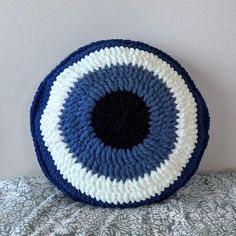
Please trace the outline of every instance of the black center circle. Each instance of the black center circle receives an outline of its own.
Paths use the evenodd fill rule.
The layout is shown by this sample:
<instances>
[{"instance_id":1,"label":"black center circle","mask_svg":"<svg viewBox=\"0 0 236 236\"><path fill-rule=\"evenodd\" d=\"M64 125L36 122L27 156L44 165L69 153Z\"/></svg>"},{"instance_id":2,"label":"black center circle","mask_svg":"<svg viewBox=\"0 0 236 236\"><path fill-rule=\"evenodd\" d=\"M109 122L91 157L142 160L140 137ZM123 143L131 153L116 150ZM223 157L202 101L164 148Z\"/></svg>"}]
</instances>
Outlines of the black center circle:
<instances>
[{"instance_id":1,"label":"black center circle","mask_svg":"<svg viewBox=\"0 0 236 236\"><path fill-rule=\"evenodd\" d=\"M108 145L114 148L119 148L126 149L131 148L136 145L143 142L144 138L146 138L149 132L149 113L148 108L142 98L131 92L125 91L118 91L107 94L99 100L97 101L95 106L92 112L92 116L91 121L97 138L100 138L105 145Z\"/></svg>"}]
</instances>

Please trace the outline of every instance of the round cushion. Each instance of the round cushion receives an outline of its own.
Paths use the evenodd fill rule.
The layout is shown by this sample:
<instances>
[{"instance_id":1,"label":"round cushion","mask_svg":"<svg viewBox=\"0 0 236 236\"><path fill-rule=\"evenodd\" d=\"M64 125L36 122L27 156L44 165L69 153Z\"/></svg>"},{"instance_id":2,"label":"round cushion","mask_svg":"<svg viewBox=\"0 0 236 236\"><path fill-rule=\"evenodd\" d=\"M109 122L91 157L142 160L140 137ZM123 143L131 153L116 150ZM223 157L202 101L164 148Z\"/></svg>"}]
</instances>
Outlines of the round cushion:
<instances>
[{"instance_id":1,"label":"round cushion","mask_svg":"<svg viewBox=\"0 0 236 236\"><path fill-rule=\"evenodd\" d=\"M31 130L38 160L43 171L47 178L63 192L75 200L95 205L110 207L129 207L142 205L160 201L166 198L186 183L196 171L208 141L209 117L208 110L203 98L186 71L181 67L179 63L163 52L144 43L127 40L105 40L92 43L83 47L74 52L58 65L42 82L35 96L31 109Z\"/></svg>"}]
</instances>

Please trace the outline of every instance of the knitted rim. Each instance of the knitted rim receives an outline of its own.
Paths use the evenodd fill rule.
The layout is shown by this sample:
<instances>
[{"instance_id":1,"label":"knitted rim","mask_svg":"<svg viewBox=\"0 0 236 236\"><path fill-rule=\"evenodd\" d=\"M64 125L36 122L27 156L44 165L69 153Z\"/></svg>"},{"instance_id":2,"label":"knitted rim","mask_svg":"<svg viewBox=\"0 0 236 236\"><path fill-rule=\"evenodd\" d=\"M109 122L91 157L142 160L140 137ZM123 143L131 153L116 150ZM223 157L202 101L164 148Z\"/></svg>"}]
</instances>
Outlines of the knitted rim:
<instances>
[{"instance_id":1,"label":"knitted rim","mask_svg":"<svg viewBox=\"0 0 236 236\"><path fill-rule=\"evenodd\" d=\"M107 40L93 43L77 50L60 63L42 82L34 98L31 109L31 130L38 160L46 177L62 191L75 200L106 207L129 207L142 205L160 201L166 198L187 182L196 171L208 142L209 116L206 104L200 93L187 73L178 63L165 53L144 43L127 40Z\"/></svg>"}]
</instances>

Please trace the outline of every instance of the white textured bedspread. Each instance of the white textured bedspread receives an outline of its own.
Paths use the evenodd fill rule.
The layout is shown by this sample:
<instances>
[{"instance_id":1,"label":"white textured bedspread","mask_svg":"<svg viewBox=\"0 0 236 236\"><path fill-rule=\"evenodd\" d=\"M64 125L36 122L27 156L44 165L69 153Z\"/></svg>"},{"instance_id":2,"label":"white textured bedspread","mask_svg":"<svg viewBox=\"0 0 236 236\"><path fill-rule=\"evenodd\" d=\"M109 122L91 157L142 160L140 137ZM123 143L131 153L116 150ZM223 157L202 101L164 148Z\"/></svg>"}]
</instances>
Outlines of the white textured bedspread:
<instances>
[{"instance_id":1,"label":"white textured bedspread","mask_svg":"<svg viewBox=\"0 0 236 236\"><path fill-rule=\"evenodd\" d=\"M163 202L142 207L126 209L107 209L91 206L71 200L58 190L43 176L36 176L20 177L10 180L0 180L0 235L111 235L199 235L203 236L216 235L228 235L232 236L236 235L236 173L230 173L215 173L195 175L187 185L169 198Z\"/></svg>"}]
</instances>

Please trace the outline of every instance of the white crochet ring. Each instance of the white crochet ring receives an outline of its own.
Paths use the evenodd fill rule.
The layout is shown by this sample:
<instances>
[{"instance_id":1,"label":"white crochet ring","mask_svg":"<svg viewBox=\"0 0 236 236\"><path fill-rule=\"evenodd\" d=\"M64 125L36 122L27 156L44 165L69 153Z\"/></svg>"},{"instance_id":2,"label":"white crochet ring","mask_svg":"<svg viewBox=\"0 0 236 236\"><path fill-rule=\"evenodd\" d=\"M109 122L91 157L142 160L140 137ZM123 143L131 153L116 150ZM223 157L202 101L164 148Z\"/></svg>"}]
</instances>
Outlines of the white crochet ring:
<instances>
[{"instance_id":1,"label":"white crochet ring","mask_svg":"<svg viewBox=\"0 0 236 236\"><path fill-rule=\"evenodd\" d=\"M156 53L147 46L130 41L117 41L117 46L115 41L106 42L97 43L95 51L91 45L91 51L77 60L74 54L72 61L55 77L49 88L47 103L42 107L41 112L37 121L40 135L44 146L48 153L47 158L51 158L55 168L66 183L72 187L75 195L67 189L59 188L75 199L102 206L127 206L138 205L161 200L163 194L183 177L188 179L193 172L194 167L188 176L182 176L187 165L190 161L198 143L199 124L198 105L196 99L189 87L188 81L182 77L187 75L178 73L171 63L163 59L163 53ZM94 108L99 100L107 94L121 91L133 92L143 99L149 110L150 120L150 126L149 133L142 143L126 150L121 148L108 147L95 135L90 121L80 118L82 114L91 118L91 109L84 113L85 107L73 108L72 97L81 101L77 105L85 103L83 99L88 97L99 97L91 101L87 99L88 107ZM123 154L123 158L128 164L127 157L136 155L134 159L144 160L149 158L149 153L155 153L155 149L148 143L161 138L154 138L156 119L152 118L162 111L166 111L170 106L174 106L176 117L175 124L172 128L164 126L169 118L160 126L177 137L173 141L160 141L163 145L168 146L169 153L159 158L159 163L147 172L148 164L143 164L143 173L134 161L130 160L132 167L131 171L138 172L131 175L114 171L118 174L107 174L110 167L114 169L119 161L119 153ZM136 76L132 79L123 77L132 70L133 74L141 70L153 80L157 80L158 86L163 86L169 106L162 108L167 102L160 96L156 98L154 94L146 95L144 91L148 94L150 90L146 89L144 83L149 83L143 78L139 82ZM105 154L107 163L100 168L88 163L89 158L96 158L91 161L102 156L87 149L87 145L92 145L92 139L94 144L99 143L96 149ZM81 126L77 136L71 136L72 130L72 113L75 120ZM93 83L85 88L91 91L81 93L86 83L86 77L93 79ZM205 143L202 148L204 151L208 139L207 128L203 138ZM108 85L109 76L113 78L111 86L107 89L104 85ZM60 182L56 176L52 177L52 173L47 175L55 182ZM78 137L84 142L74 141L72 137ZM140 89L134 88L138 82L142 84ZM87 159L80 157L83 153L89 155ZM47 162L44 156L44 162L49 167L52 162ZM84 132L89 138L83 139ZM108 73L115 73L114 78ZM93 96L93 89L97 91ZM207 114L205 119L209 123ZM157 103L152 100L159 99ZM116 90L112 86L117 85ZM71 125L65 124L71 121ZM124 162L119 169L123 168ZM162 102L158 109L156 107ZM173 98L173 102L168 102ZM84 140L88 140L86 145ZM159 153L164 152L160 149ZM152 112L155 107L155 113Z\"/></svg>"}]
</instances>

